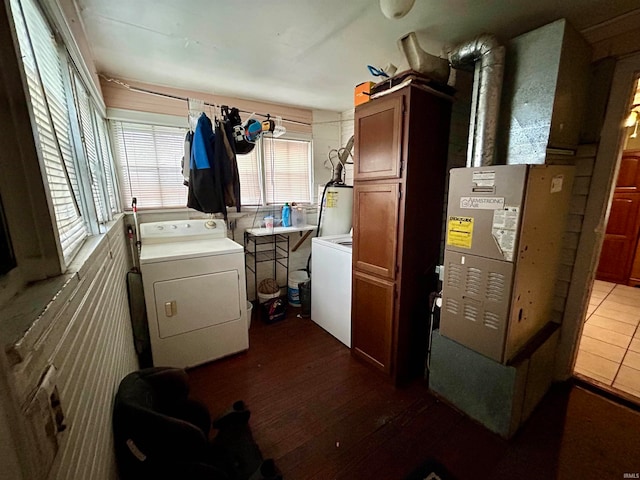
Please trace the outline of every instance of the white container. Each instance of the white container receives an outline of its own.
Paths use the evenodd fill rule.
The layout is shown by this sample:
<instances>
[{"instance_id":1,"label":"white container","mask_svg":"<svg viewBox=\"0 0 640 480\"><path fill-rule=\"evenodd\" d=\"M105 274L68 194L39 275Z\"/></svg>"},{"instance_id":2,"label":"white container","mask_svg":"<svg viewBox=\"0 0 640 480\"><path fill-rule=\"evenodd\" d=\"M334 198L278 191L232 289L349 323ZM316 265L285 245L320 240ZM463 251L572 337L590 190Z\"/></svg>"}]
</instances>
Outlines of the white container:
<instances>
[{"instance_id":1,"label":"white container","mask_svg":"<svg viewBox=\"0 0 640 480\"><path fill-rule=\"evenodd\" d=\"M327 188L324 196L324 200L321 206L322 212L321 224L319 226L319 235L324 236L348 234L352 226L353 194L353 187L344 185L334 185ZM318 205L322 200L324 185L320 185L318 192ZM317 212L320 213L320 207Z\"/></svg>"},{"instance_id":2,"label":"white container","mask_svg":"<svg viewBox=\"0 0 640 480\"><path fill-rule=\"evenodd\" d=\"M258 294L258 299L260 304L264 303L271 299L277 298L281 295L279 291L275 293L263 293L259 291L258 290L257 296Z\"/></svg>"},{"instance_id":3,"label":"white container","mask_svg":"<svg viewBox=\"0 0 640 480\"><path fill-rule=\"evenodd\" d=\"M306 211L303 207L297 206L292 206L292 225L295 227L303 227L306 223Z\"/></svg>"},{"instance_id":4,"label":"white container","mask_svg":"<svg viewBox=\"0 0 640 480\"><path fill-rule=\"evenodd\" d=\"M298 270L290 273L288 279L288 303L292 306L296 307L300 307L301 305L299 293L299 284L309 279L306 272L302 270Z\"/></svg>"}]
</instances>

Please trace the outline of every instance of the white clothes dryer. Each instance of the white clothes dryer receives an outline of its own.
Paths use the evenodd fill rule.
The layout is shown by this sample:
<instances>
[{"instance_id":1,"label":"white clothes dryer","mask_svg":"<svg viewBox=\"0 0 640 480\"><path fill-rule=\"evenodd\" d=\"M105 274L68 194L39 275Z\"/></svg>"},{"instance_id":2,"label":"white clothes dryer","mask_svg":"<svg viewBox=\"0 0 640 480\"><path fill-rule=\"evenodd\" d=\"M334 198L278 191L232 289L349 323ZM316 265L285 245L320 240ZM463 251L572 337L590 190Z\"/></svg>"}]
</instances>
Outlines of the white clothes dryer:
<instances>
[{"instance_id":1,"label":"white clothes dryer","mask_svg":"<svg viewBox=\"0 0 640 480\"><path fill-rule=\"evenodd\" d=\"M154 366L191 367L248 349L248 340L244 248L226 236L225 221L213 219L199 219L163 222L145 223L140 225L141 248L140 261Z\"/></svg>"}]
</instances>

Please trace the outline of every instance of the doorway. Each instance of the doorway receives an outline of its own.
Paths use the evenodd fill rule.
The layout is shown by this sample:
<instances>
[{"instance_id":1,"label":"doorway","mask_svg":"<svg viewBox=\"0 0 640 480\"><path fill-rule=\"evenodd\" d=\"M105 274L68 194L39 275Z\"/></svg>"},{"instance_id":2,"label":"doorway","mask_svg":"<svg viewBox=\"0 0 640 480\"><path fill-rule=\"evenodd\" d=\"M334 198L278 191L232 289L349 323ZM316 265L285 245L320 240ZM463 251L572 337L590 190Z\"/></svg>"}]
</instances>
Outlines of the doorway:
<instances>
[{"instance_id":1,"label":"doorway","mask_svg":"<svg viewBox=\"0 0 640 480\"><path fill-rule=\"evenodd\" d=\"M626 121L618 170L611 187L613 194L609 207L609 213L595 280L593 284L586 316L579 343L574 372L577 376L606 390L640 404L640 287L640 246L638 242L640 226L640 80L636 79L635 88L632 94L630 112Z\"/></svg>"}]
</instances>

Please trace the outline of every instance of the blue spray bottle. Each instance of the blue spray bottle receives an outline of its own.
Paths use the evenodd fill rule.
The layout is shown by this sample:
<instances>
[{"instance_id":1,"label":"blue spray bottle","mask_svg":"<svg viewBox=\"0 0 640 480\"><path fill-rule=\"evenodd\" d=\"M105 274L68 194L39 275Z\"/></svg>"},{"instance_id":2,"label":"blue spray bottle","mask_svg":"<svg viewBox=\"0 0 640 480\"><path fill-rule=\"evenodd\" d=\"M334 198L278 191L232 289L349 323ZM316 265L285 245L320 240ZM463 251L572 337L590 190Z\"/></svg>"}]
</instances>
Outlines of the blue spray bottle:
<instances>
[{"instance_id":1,"label":"blue spray bottle","mask_svg":"<svg viewBox=\"0 0 640 480\"><path fill-rule=\"evenodd\" d=\"M290 227L291 225L291 208L288 203L285 203L285 204L282 209L282 226L285 227Z\"/></svg>"}]
</instances>

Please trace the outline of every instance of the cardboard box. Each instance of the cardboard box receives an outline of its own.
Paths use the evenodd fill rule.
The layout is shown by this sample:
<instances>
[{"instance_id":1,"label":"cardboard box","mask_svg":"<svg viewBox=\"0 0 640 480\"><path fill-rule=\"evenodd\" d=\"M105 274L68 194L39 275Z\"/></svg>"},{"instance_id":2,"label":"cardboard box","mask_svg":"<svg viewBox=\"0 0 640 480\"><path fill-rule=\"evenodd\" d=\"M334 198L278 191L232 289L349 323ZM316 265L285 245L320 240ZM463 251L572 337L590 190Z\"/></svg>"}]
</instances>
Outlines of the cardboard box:
<instances>
[{"instance_id":1,"label":"cardboard box","mask_svg":"<svg viewBox=\"0 0 640 480\"><path fill-rule=\"evenodd\" d=\"M370 81L368 81L360 84L355 87L354 94L354 106L357 106L367 102L370 100L370 94L371 90L375 83Z\"/></svg>"}]
</instances>

